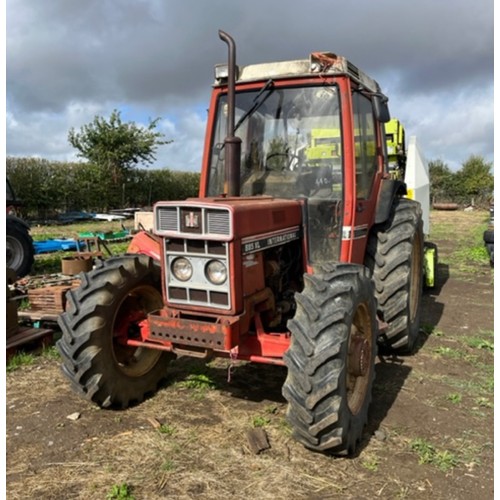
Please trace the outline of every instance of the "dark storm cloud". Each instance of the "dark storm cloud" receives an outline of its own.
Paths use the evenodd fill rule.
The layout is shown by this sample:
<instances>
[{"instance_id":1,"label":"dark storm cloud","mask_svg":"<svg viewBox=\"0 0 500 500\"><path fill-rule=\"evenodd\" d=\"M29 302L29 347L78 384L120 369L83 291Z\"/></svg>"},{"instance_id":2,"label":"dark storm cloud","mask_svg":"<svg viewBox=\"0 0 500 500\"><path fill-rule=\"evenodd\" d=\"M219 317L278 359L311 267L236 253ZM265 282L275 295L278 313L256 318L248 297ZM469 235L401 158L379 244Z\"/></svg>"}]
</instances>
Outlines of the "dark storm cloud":
<instances>
[{"instance_id":1,"label":"dark storm cloud","mask_svg":"<svg viewBox=\"0 0 500 500\"><path fill-rule=\"evenodd\" d=\"M493 56L493 2L464 0L449 2L421 1L360 1L351 3L330 1L302 2L276 1L230 2L221 0L208 2L131 1L98 1L53 0L42 2L8 2L7 64L9 96L22 108L60 110L71 100L122 99L145 101L202 95L211 81L213 63L225 58L225 49L217 37L217 28L223 28L231 32L237 41L239 59L243 64L257 61L307 57L311 50L333 50L344 54L368 73L384 75L385 70L393 70L401 75L401 87L408 92L420 92L465 84L472 78L492 78Z\"/></svg>"},{"instance_id":2,"label":"dark storm cloud","mask_svg":"<svg viewBox=\"0 0 500 500\"><path fill-rule=\"evenodd\" d=\"M43 1L7 0L7 111L12 114L12 122L27 129L29 118L51 115L66 115L60 126L69 125L68 110L80 106L99 111L124 103L137 107L143 106L157 116L172 112L178 114L207 102L213 78L213 64L225 61L227 49L217 36L218 28L224 29L236 39L238 63L306 58L312 50L329 50L344 55L379 82L384 90L390 93L391 105L407 109L406 104L423 96L438 96L424 105L442 105L444 115L460 94L481 92L492 99L493 65L493 0L455 0L451 2L396 0L312 0L308 2L296 0L255 0L251 2L223 0L200 1L138 0L47 0ZM478 121L492 125L493 115L491 110ZM408 118L417 123L418 119L408 110ZM75 113L72 126L81 126Z\"/></svg>"}]
</instances>

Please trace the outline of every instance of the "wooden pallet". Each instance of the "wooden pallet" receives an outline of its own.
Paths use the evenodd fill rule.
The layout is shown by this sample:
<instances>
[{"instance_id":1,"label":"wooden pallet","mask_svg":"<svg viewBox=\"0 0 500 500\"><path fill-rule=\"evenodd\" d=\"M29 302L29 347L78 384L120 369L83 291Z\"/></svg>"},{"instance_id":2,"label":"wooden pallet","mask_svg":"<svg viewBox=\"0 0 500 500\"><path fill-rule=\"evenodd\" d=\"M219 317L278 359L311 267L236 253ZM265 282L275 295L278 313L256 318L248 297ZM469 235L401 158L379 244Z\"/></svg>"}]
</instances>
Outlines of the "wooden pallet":
<instances>
[{"instance_id":1,"label":"wooden pallet","mask_svg":"<svg viewBox=\"0 0 500 500\"><path fill-rule=\"evenodd\" d=\"M33 313L38 312L43 315L56 316L56 317L65 310L66 302L66 292L71 289L79 285L79 282L75 282L69 285L52 285L39 288L28 289L27 293L30 304L30 308Z\"/></svg>"}]
</instances>

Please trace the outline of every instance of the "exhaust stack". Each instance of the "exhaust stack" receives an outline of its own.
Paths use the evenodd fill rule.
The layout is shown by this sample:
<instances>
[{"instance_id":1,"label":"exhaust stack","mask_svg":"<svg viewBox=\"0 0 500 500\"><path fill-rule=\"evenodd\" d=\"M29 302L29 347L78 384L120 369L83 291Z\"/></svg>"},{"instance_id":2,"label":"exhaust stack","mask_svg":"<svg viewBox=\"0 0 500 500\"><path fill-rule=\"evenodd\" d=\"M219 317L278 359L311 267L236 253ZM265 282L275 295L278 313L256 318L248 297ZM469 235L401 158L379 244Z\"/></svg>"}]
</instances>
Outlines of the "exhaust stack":
<instances>
[{"instance_id":1,"label":"exhaust stack","mask_svg":"<svg viewBox=\"0 0 500 500\"><path fill-rule=\"evenodd\" d=\"M241 139L235 136L235 91L236 69L236 50L235 43L232 37L223 31L219 29L219 36L228 46L228 92L227 101L228 105L227 128L227 135L224 141L225 153L225 176L224 191L227 196L240 196L240 190L241 147Z\"/></svg>"}]
</instances>

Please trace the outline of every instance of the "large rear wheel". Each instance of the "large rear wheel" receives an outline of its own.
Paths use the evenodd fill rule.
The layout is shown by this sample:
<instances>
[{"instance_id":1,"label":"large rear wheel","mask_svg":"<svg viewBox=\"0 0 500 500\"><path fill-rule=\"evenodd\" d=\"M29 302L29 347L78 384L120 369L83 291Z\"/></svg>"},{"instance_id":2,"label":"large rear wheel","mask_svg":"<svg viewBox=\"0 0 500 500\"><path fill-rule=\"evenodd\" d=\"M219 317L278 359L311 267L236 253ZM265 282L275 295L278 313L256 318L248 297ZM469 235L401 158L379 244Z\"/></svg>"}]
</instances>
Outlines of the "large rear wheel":
<instances>
[{"instance_id":1,"label":"large rear wheel","mask_svg":"<svg viewBox=\"0 0 500 500\"><path fill-rule=\"evenodd\" d=\"M293 319L289 321L288 327L292 335L291 345L284 357L288 372L282 393L288 402L287 418L293 429L294 437L309 449L341 455L352 453L361 438L366 423L373 383L377 328L373 286L368 272L361 266L340 264L323 270L321 274L304 276L305 285L303 291L296 295L297 310Z\"/></svg>"},{"instance_id":2,"label":"large rear wheel","mask_svg":"<svg viewBox=\"0 0 500 500\"><path fill-rule=\"evenodd\" d=\"M368 243L366 265L372 271L379 316L388 325L386 330L379 338L379 342L384 348L401 353L408 353L413 351L419 332L421 303L423 284L424 263L423 259L424 243L422 224L422 213L420 205L412 200L401 198L395 201L389 220L374 229Z\"/></svg>"},{"instance_id":3,"label":"large rear wheel","mask_svg":"<svg viewBox=\"0 0 500 500\"><path fill-rule=\"evenodd\" d=\"M159 350L130 346L125 343L130 338L139 339L140 322L146 319L148 313L163 306L159 266L149 257L142 255L127 255L108 259L91 272L81 275L82 281L81 286L67 293L67 308L58 321L63 334L57 345L63 360L62 370L78 393L102 407L124 408L140 402L147 396L155 392L159 384L165 376L168 362L174 356Z\"/></svg>"}]
</instances>

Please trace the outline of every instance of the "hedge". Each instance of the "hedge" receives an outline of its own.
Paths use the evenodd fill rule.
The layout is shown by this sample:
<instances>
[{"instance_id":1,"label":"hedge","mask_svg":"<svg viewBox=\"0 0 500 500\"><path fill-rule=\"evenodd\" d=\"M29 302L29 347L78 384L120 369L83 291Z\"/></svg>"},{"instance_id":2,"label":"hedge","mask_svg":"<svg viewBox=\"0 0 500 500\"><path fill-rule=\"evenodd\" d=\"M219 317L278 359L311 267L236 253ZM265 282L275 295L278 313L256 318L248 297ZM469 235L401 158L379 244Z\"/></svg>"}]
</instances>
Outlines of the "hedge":
<instances>
[{"instance_id":1,"label":"hedge","mask_svg":"<svg viewBox=\"0 0 500 500\"><path fill-rule=\"evenodd\" d=\"M167 169L136 169L130 172L124 182L115 182L112 175L95 165L88 163L55 162L37 158L29 158L7 157L6 172L17 198L22 199L21 215L26 218L48 218L62 212L73 211L104 212L109 210L130 207L150 207L156 202L162 200L181 200L198 195L198 190L200 177L199 173L174 171Z\"/></svg>"}]
</instances>

